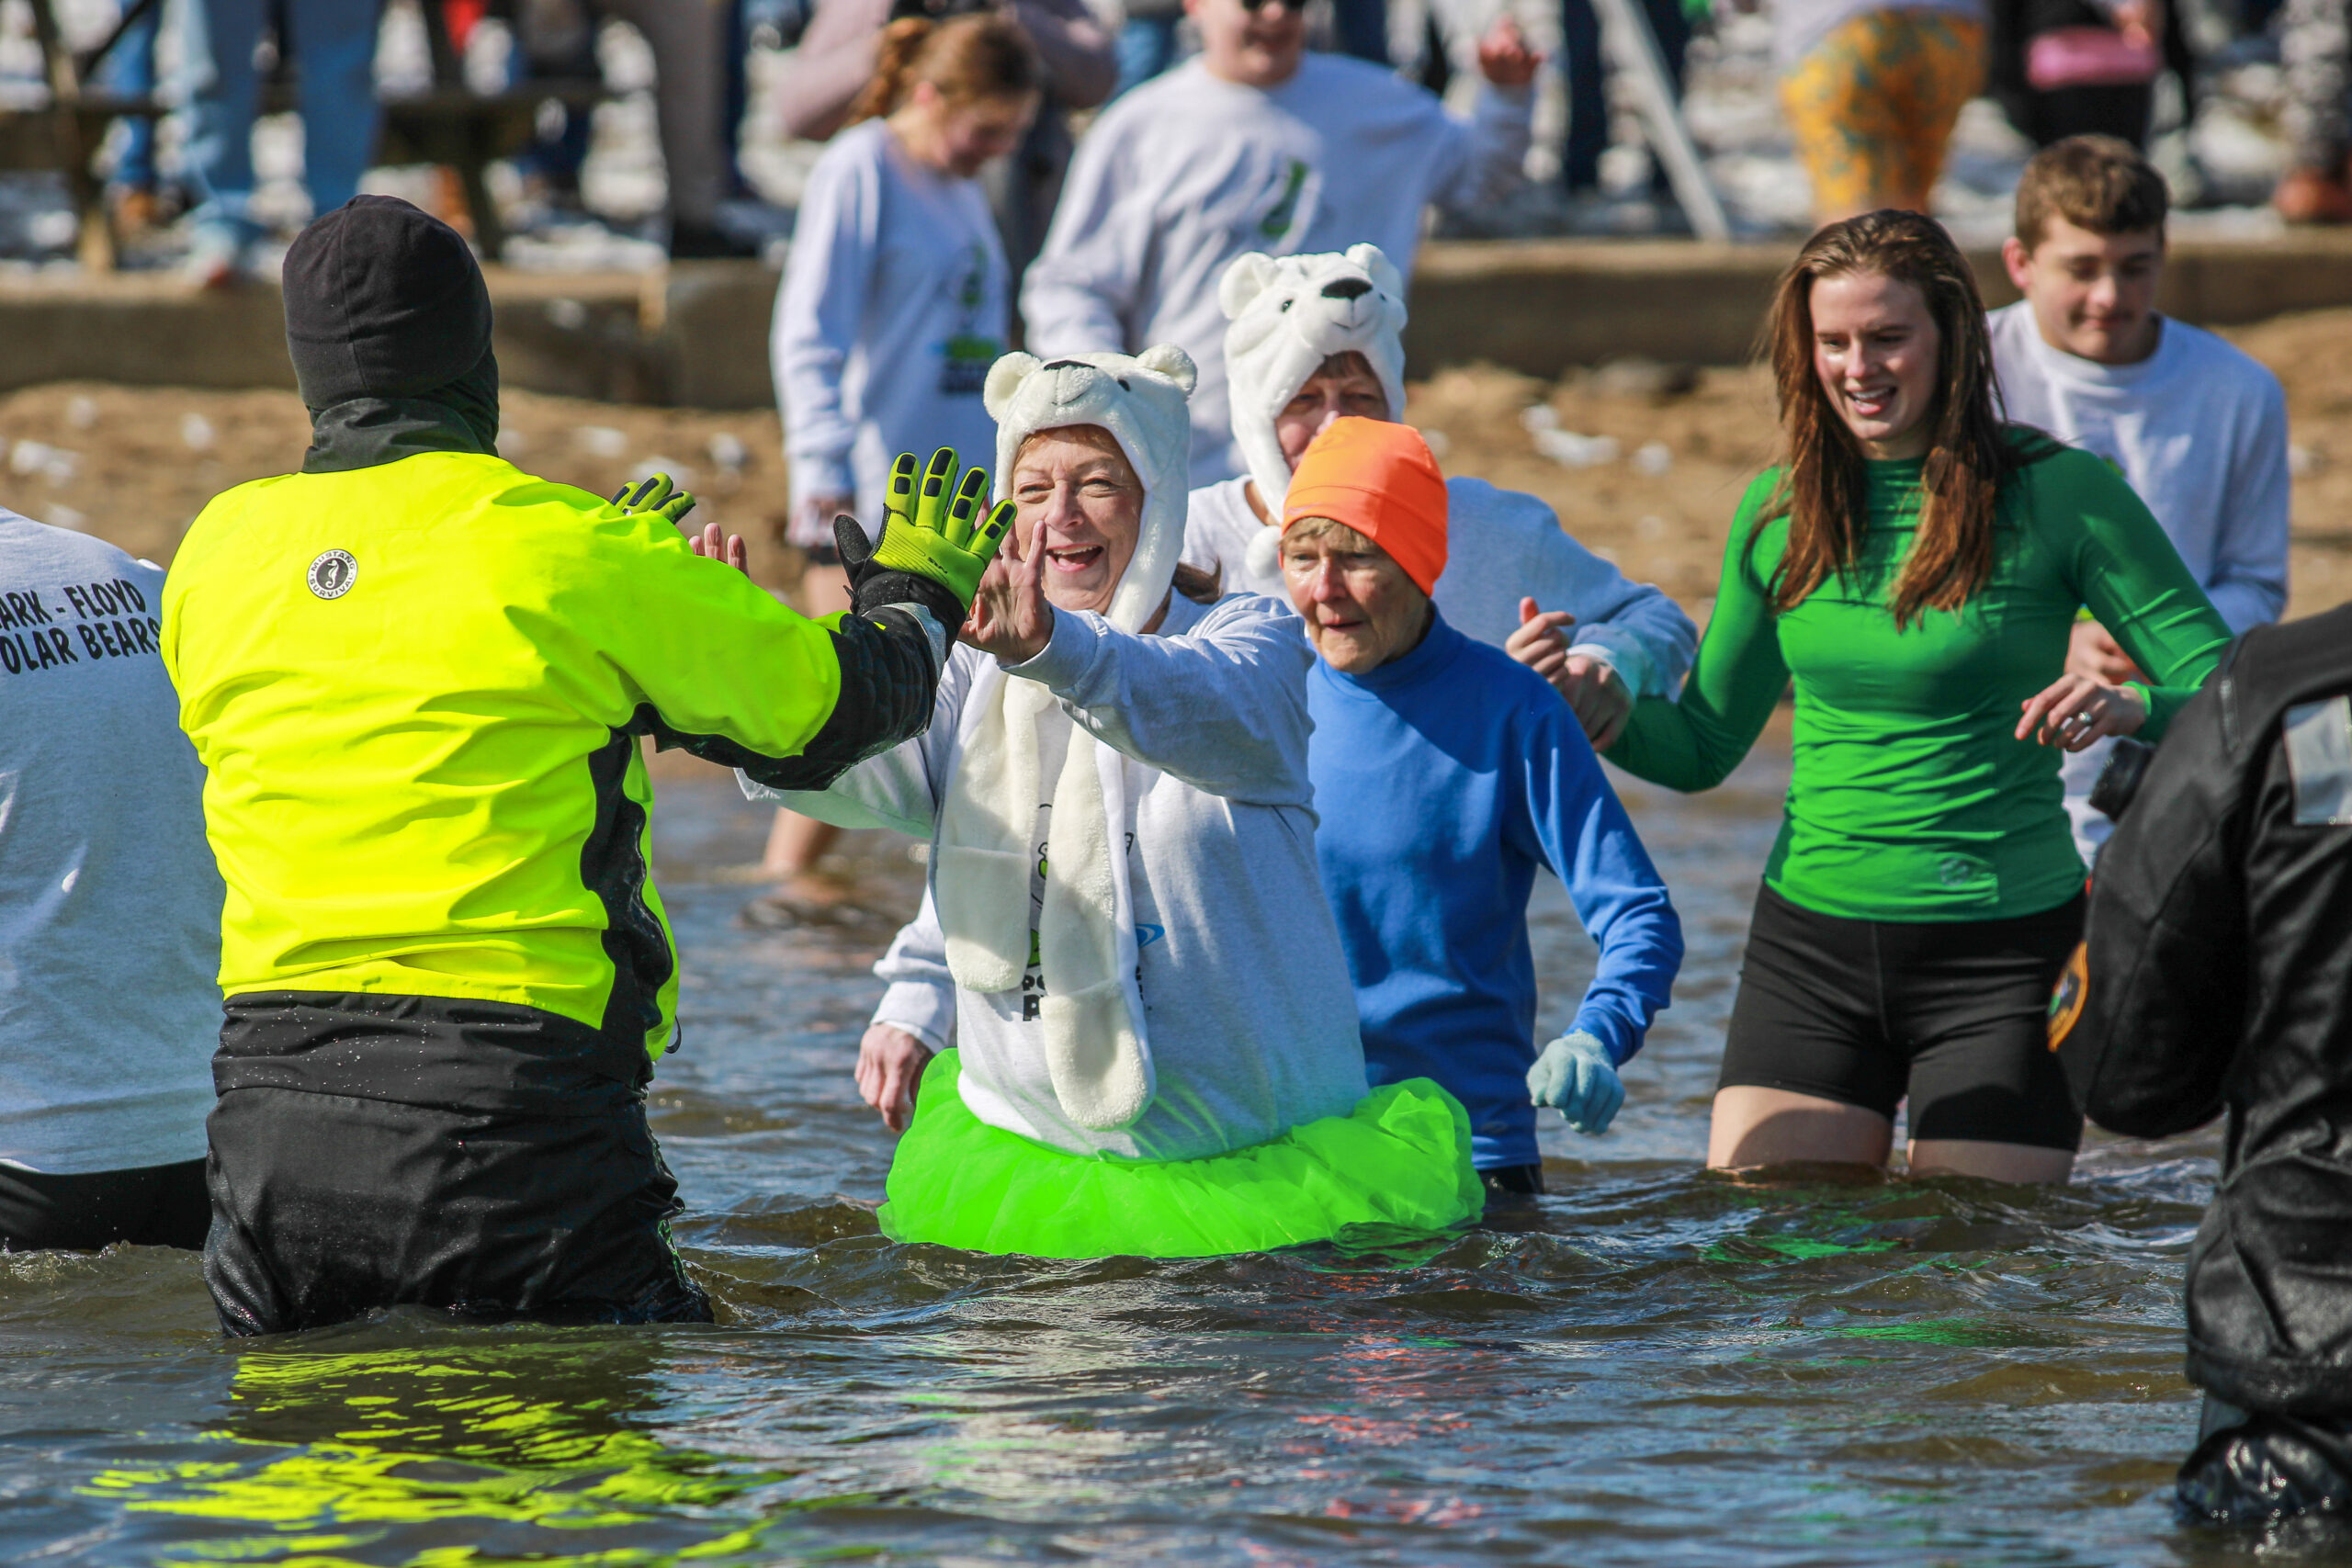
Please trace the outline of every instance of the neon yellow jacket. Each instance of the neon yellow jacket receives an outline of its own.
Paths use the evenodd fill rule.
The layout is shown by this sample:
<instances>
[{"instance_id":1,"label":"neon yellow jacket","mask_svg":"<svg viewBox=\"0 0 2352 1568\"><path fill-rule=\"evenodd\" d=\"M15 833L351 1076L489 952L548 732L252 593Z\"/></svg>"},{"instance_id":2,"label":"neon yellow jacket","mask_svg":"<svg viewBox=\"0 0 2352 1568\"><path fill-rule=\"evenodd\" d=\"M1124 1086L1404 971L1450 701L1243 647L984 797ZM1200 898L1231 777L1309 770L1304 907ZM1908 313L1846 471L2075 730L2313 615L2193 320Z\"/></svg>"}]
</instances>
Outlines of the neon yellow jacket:
<instances>
[{"instance_id":1,"label":"neon yellow jacket","mask_svg":"<svg viewBox=\"0 0 2352 1568\"><path fill-rule=\"evenodd\" d=\"M675 526L474 453L429 452L372 468L261 479L221 494L192 525L164 589L163 654L181 700L181 720L205 764L208 831L226 884L220 983L229 998L285 993L461 998L541 1010L661 1054L673 1037L675 949L648 869L650 789L638 736L809 788L922 730L928 718L937 653L911 614L805 619L720 562L695 557Z\"/></svg>"}]
</instances>

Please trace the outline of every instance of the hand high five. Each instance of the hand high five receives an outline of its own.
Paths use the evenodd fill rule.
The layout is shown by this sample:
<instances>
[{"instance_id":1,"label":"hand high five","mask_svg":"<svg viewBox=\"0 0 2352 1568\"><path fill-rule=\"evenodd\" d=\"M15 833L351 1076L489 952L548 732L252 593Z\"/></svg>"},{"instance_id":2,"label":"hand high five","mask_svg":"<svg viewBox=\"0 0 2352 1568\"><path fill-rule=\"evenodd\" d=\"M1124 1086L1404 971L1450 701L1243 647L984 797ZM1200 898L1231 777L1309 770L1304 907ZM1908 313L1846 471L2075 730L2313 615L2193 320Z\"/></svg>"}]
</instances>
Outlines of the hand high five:
<instances>
[{"instance_id":1,"label":"hand high five","mask_svg":"<svg viewBox=\"0 0 2352 1568\"><path fill-rule=\"evenodd\" d=\"M1054 611L1045 596L1043 575L1046 553L1046 529L1042 525L1033 528L1025 554L1015 537L1007 539L981 580L969 615L961 630L961 640L1010 664L1024 662L1042 651L1052 634Z\"/></svg>"}]
</instances>

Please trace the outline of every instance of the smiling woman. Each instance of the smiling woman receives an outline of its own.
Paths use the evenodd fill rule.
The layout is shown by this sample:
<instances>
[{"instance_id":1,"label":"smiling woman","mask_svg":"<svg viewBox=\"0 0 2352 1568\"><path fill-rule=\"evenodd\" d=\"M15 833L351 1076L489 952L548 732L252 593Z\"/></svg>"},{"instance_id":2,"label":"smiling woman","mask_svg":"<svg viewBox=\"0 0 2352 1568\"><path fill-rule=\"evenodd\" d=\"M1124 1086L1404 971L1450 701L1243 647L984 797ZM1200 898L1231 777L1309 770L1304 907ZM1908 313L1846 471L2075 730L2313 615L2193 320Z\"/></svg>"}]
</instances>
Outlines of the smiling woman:
<instances>
[{"instance_id":1,"label":"smiling woman","mask_svg":"<svg viewBox=\"0 0 2352 1568\"><path fill-rule=\"evenodd\" d=\"M1224 597L1181 567L1193 366L1180 349L1159 346L1141 355L1005 356L988 377L1003 493L1014 505L1013 536L983 579L925 736L788 805L844 827L888 826L930 840L931 889L919 925L935 929L954 995L929 1024L878 1023L860 1047L860 1089L892 1127L903 1127L881 1223L893 1238L1044 1257L1203 1256L1329 1238L1359 1223L1442 1229L1480 1212L1466 1113L1426 1078L1389 1084L1370 1094L1345 957L1316 875L1304 643L1285 614L1261 596Z\"/></svg>"},{"instance_id":2,"label":"smiling woman","mask_svg":"<svg viewBox=\"0 0 2352 1568\"><path fill-rule=\"evenodd\" d=\"M1997 417L1984 314L1965 263L1939 227L1915 213L1879 212L1822 229L1781 280L1769 332L1787 458L1750 486L1732 531L1715 611L1679 701L1645 700L1608 755L1634 773L1685 791L1713 787L1749 749L1793 677L1795 766L1784 827L1765 871L1715 1100L1709 1163L1739 1168L1800 1160L1882 1164L1898 1105L1908 1098L1911 1169L2021 1181L2064 1180L2081 1127L2042 1038L2051 986L2080 931L2084 873L2061 802L2057 756L2114 733L2157 734L2213 666L2229 634L2136 495L2100 460ZM2064 672L2071 626L2086 604L2155 682L2118 685Z\"/></svg>"}]
</instances>

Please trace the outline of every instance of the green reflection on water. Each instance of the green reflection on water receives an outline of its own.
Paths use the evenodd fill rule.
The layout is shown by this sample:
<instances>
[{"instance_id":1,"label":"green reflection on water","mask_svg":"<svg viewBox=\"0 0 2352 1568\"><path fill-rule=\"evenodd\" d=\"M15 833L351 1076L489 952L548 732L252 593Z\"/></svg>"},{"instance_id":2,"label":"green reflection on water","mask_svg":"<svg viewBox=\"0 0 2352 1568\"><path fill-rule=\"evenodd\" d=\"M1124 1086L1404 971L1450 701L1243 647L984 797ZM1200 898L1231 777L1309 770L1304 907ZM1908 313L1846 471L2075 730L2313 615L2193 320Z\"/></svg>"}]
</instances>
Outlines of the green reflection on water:
<instances>
[{"instance_id":1,"label":"green reflection on water","mask_svg":"<svg viewBox=\"0 0 2352 1568\"><path fill-rule=\"evenodd\" d=\"M628 1419L656 1405L658 1348L607 1336L537 1342L494 1341L324 1353L262 1352L241 1357L228 1419L204 1436L219 1457L102 1472L80 1490L137 1515L187 1520L161 1562L438 1564L514 1562L631 1565L707 1560L751 1551L770 1509L720 1509L750 1490L787 1477L741 1468L716 1455L664 1444ZM785 1513L820 1505L783 1504Z\"/></svg>"},{"instance_id":2,"label":"green reflection on water","mask_svg":"<svg viewBox=\"0 0 2352 1568\"><path fill-rule=\"evenodd\" d=\"M1848 1337L1918 1342L1956 1347L2028 1347L2052 1344L2050 1337L2010 1327L1952 1320L1929 1320L1871 1325L1838 1325L1832 1332Z\"/></svg>"}]
</instances>

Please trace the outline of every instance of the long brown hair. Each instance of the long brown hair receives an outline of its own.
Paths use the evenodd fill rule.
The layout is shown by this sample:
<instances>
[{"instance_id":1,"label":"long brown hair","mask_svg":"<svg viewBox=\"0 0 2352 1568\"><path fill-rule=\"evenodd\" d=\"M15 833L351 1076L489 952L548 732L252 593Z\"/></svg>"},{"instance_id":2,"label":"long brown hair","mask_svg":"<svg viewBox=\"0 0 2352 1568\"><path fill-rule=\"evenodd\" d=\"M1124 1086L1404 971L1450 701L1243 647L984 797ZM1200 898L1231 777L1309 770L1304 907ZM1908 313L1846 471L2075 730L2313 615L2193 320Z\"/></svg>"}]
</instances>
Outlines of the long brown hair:
<instances>
[{"instance_id":1,"label":"long brown hair","mask_svg":"<svg viewBox=\"0 0 2352 1568\"><path fill-rule=\"evenodd\" d=\"M928 82L952 103L1025 97L1042 88L1042 71L1033 45L1017 23L995 12L976 12L936 20L918 16L891 22L881 34L874 74L852 107L850 122L888 116L900 107L917 83Z\"/></svg>"},{"instance_id":2,"label":"long brown hair","mask_svg":"<svg viewBox=\"0 0 2352 1568\"><path fill-rule=\"evenodd\" d=\"M1966 260L1939 224L1917 212L1882 210L1826 226L1815 233L1780 281L1760 346L1774 372L1785 449L1780 484L1764 515L1789 517L1787 542L1770 584L1775 610L1791 611L1832 575L1843 578L1859 561L1866 518L1866 463L1857 440L1821 386L1815 367L1811 295L1817 280L1843 275L1874 274L1909 284L1921 293L1939 334L1939 388L1927 417L1933 432L1921 479L1923 503L1912 548L1894 586L1891 606L1899 629L1930 608L1956 611L1986 582L1993 568L1999 491L2018 463L2005 438L1984 310Z\"/></svg>"}]
</instances>

